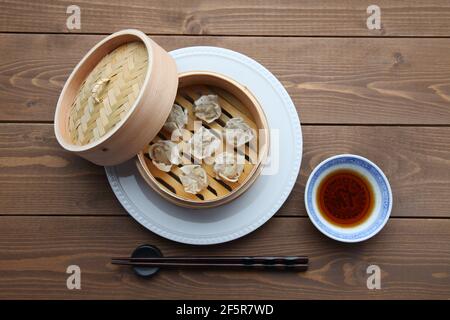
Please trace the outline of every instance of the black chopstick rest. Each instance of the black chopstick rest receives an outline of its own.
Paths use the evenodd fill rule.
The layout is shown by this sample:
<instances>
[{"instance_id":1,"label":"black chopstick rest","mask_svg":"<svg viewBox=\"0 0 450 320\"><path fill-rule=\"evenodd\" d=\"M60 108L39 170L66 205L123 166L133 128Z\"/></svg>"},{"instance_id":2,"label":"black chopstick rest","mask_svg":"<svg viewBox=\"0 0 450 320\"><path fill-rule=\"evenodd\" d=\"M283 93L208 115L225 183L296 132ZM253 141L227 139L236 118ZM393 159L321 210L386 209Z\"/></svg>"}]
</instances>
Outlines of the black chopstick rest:
<instances>
[{"instance_id":1,"label":"black chopstick rest","mask_svg":"<svg viewBox=\"0 0 450 320\"><path fill-rule=\"evenodd\" d=\"M155 246L145 244L136 248L133 252L131 256L133 258L154 258L163 257L162 252ZM148 267L150 266L136 266L132 266L134 271L139 277L149 278L158 272L160 268L154 266Z\"/></svg>"}]
</instances>

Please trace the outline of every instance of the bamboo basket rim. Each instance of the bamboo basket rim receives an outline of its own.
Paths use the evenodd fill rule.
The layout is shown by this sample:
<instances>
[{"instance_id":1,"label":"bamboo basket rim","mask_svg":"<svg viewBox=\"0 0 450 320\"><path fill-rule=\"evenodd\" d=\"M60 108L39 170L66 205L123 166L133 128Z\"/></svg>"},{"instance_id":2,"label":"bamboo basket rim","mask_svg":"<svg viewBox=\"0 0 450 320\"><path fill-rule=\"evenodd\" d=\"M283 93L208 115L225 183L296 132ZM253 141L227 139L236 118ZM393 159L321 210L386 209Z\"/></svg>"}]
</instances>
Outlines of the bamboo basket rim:
<instances>
[{"instance_id":1,"label":"bamboo basket rim","mask_svg":"<svg viewBox=\"0 0 450 320\"><path fill-rule=\"evenodd\" d=\"M259 177L263 167L263 162L269 157L270 143L270 132L266 115L261 105L258 100L249 89L233 79L220 73L208 71L191 71L179 73L179 78L190 76L210 76L218 78L225 81L241 90L250 100L260 115L261 121L266 132L266 140L262 149L258 153L257 162L254 166L249 174L240 186L228 194L218 198L210 200L195 200L183 198L164 189L151 173L146 163L143 150L139 151L135 163L139 172L146 182L151 185L154 190L165 199L171 201L175 201L176 204L186 207L195 209L208 208L227 203L241 196L255 181Z\"/></svg>"},{"instance_id":2,"label":"bamboo basket rim","mask_svg":"<svg viewBox=\"0 0 450 320\"><path fill-rule=\"evenodd\" d=\"M152 40L142 31L135 29L126 29L114 33L106 37L89 50L87 54L80 60L66 81L58 100L54 120L54 127L58 128L62 125L67 125L68 121L68 112L65 117L61 117L60 115L64 107L62 103L67 91L71 85L74 77L76 77L81 68L92 56L99 48L115 38L122 36L130 35L135 37L146 46L148 63L145 77L138 96L128 111L123 119L101 137L97 140L83 145L76 145L70 142L61 134L60 130L55 130L55 135L58 141L66 150L74 152L81 152L89 150L96 146L101 144L116 134L118 130L124 126L135 111L148 85L153 70L152 47L153 40ZM111 49L116 49L117 47ZM94 66L96 66L99 61Z\"/></svg>"}]
</instances>

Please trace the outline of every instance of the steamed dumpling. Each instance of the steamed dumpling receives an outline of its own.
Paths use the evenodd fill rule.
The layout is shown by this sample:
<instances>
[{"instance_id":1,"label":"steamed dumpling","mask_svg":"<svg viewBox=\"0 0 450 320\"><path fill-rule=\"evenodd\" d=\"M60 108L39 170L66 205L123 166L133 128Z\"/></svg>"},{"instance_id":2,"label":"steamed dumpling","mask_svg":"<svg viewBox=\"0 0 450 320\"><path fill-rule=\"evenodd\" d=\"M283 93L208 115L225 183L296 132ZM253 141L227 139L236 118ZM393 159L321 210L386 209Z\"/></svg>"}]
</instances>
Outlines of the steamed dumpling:
<instances>
[{"instance_id":1,"label":"steamed dumpling","mask_svg":"<svg viewBox=\"0 0 450 320\"><path fill-rule=\"evenodd\" d=\"M252 140L254 137L254 133L252 128L240 117L229 119L224 128L225 135L227 142L232 145L241 146Z\"/></svg>"},{"instance_id":2,"label":"steamed dumpling","mask_svg":"<svg viewBox=\"0 0 450 320\"><path fill-rule=\"evenodd\" d=\"M202 126L194 133L189 141L189 143L191 146L194 157L198 159L204 159L210 157L217 149L221 145L221 140L211 133L211 131Z\"/></svg>"},{"instance_id":3,"label":"steamed dumpling","mask_svg":"<svg viewBox=\"0 0 450 320\"><path fill-rule=\"evenodd\" d=\"M226 153L222 153L215 158L214 166L213 168L217 179L225 180L232 182L237 182L244 169L244 164L240 162L234 154L224 152Z\"/></svg>"},{"instance_id":4,"label":"steamed dumpling","mask_svg":"<svg viewBox=\"0 0 450 320\"><path fill-rule=\"evenodd\" d=\"M186 165L180 168L181 172L180 179L186 193L197 194L208 186L208 181L206 171L199 165Z\"/></svg>"},{"instance_id":5,"label":"steamed dumpling","mask_svg":"<svg viewBox=\"0 0 450 320\"><path fill-rule=\"evenodd\" d=\"M188 116L187 111L177 104L174 104L170 113L164 125L164 129L170 133L172 140L176 140L182 136L182 131L188 122Z\"/></svg>"},{"instance_id":6,"label":"steamed dumpling","mask_svg":"<svg viewBox=\"0 0 450 320\"><path fill-rule=\"evenodd\" d=\"M204 95L194 101L193 111L196 117L208 123L212 122L220 117L222 112L220 106L218 102L218 95Z\"/></svg>"},{"instance_id":7,"label":"steamed dumpling","mask_svg":"<svg viewBox=\"0 0 450 320\"><path fill-rule=\"evenodd\" d=\"M178 165L181 161L180 152L177 145L173 142L169 140L161 140L151 145L148 152L151 159L154 165L160 170L168 173L171 169L172 165Z\"/></svg>"}]
</instances>

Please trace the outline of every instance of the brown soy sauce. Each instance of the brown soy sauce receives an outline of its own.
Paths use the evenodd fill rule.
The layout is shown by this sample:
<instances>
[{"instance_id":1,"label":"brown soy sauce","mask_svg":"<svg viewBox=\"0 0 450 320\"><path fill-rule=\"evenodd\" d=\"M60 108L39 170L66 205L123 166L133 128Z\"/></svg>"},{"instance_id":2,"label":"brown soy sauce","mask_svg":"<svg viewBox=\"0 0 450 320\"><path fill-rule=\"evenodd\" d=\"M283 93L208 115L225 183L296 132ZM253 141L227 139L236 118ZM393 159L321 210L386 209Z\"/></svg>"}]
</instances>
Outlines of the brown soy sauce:
<instances>
[{"instance_id":1,"label":"brown soy sauce","mask_svg":"<svg viewBox=\"0 0 450 320\"><path fill-rule=\"evenodd\" d=\"M339 169L328 174L319 184L317 195L317 201L321 214L328 222L341 227L352 227L360 224L367 220L373 210L375 200L373 190L371 185L367 179L359 173L350 169Z\"/></svg>"}]
</instances>

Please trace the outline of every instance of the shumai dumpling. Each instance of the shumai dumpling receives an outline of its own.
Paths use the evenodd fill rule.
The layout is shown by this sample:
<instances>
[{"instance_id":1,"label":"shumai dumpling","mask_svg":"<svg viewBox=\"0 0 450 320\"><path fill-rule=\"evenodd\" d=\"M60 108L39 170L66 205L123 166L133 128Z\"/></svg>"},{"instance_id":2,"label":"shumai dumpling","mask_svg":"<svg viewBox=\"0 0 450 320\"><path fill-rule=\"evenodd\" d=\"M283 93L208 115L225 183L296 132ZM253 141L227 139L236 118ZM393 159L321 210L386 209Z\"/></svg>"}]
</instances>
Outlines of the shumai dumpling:
<instances>
[{"instance_id":1,"label":"shumai dumpling","mask_svg":"<svg viewBox=\"0 0 450 320\"><path fill-rule=\"evenodd\" d=\"M220 117L222 112L220 106L218 102L218 96L210 94L211 95L204 95L194 101L193 111L196 117L208 123L212 122Z\"/></svg>"},{"instance_id":2,"label":"shumai dumpling","mask_svg":"<svg viewBox=\"0 0 450 320\"><path fill-rule=\"evenodd\" d=\"M188 116L187 111L177 104L174 104L170 113L164 125L164 129L170 133L172 141L177 139L177 138L182 136L182 131L188 122Z\"/></svg>"},{"instance_id":3,"label":"shumai dumpling","mask_svg":"<svg viewBox=\"0 0 450 320\"><path fill-rule=\"evenodd\" d=\"M244 169L244 164L239 162L237 158L234 154L225 152L226 153L222 153L216 157L213 168L217 179L224 180L232 182L237 182Z\"/></svg>"},{"instance_id":4,"label":"shumai dumpling","mask_svg":"<svg viewBox=\"0 0 450 320\"><path fill-rule=\"evenodd\" d=\"M180 168L181 172L180 179L186 193L197 194L208 186L208 180L206 172L200 165L186 165Z\"/></svg>"},{"instance_id":5,"label":"shumai dumpling","mask_svg":"<svg viewBox=\"0 0 450 320\"><path fill-rule=\"evenodd\" d=\"M221 140L217 137L209 130L202 126L192 135L192 136L189 142L191 146L194 157L198 159L204 159L210 157L217 149L221 145Z\"/></svg>"},{"instance_id":6,"label":"shumai dumpling","mask_svg":"<svg viewBox=\"0 0 450 320\"><path fill-rule=\"evenodd\" d=\"M150 146L148 151L149 155L152 160L153 164L160 170L166 172L170 172L172 165L178 165L181 161L180 152L177 144L169 140L162 140L155 143Z\"/></svg>"},{"instance_id":7,"label":"shumai dumpling","mask_svg":"<svg viewBox=\"0 0 450 320\"><path fill-rule=\"evenodd\" d=\"M225 135L227 142L232 145L241 146L252 140L254 137L254 132L252 128L240 117L229 119L224 128Z\"/></svg>"}]
</instances>

